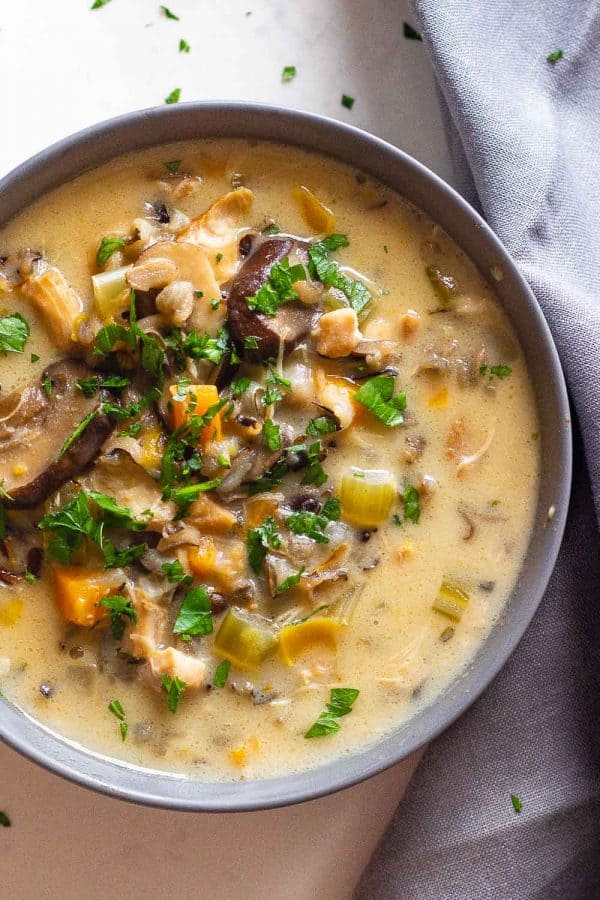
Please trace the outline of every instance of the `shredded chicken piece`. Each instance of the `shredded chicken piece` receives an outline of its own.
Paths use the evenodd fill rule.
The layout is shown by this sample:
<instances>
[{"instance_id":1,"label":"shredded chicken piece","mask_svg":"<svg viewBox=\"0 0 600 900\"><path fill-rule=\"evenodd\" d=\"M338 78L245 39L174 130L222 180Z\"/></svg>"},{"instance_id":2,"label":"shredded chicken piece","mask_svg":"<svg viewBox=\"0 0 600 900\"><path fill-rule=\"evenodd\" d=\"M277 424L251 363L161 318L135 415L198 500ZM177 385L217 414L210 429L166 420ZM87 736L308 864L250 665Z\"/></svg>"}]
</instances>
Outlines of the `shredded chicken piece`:
<instances>
[{"instance_id":1,"label":"shredded chicken piece","mask_svg":"<svg viewBox=\"0 0 600 900\"><path fill-rule=\"evenodd\" d=\"M193 244L204 249L208 254L217 281L222 284L230 279L236 272L240 264L238 249L239 230L254 200L254 194L245 187L241 187L226 194L217 200L203 213L192 220L189 227L180 235L179 239Z\"/></svg>"},{"instance_id":2,"label":"shredded chicken piece","mask_svg":"<svg viewBox=\"0 0 600 900\"><path fill-rule=\"evenodd\" d=\"M187 690L197 689L205 683L207 667L203 660L183 652L173 647L169 647L163 650L155 650L150 657L150 665L152 674L159 677L166 674L184 680Z\"/></svg>"},{"instance_id":3,"label":"shredded chicken piece","mask_svg":"<svg viewBox=\"0 0 600 900\"><path fill-rule=\"evenodd\" d=\"M46 320L53 339L61 349L69 349L74 341L78 320L83 314L83 304L80 298L73 288L69 285L63 274L57 268L48 268L39 275L32 275L22 284L22 294L33 302L42 317Z\"/></svg>"},{"instance_id":4,"label":"shredded chicken piece","mask_svg":"<svg viewBox=\"0 0 600 900\"><path fill-rule=\"evenodd\" d=\"M341 308L324 314L319 320L317 325L312 333L315 343L317 352L321 355L330 358L337 358L347 356L352 353L362 337L358 325L357 313L351 308Z\"/></svg>"},{"instance_id":5,"label":"shredded chicken piece","mask_svg":"<svg viewBox=\"0 0 600 900\"><path fill-rule=\"evenodd\" d=\"M231 530L235 526L237 521L235 515L229 510L213 501L205 495L201 495L191 505L186 516L187 521L203 531L214 533L225 533Z\"/></svg>"},{"instance_id":6,"label":"shredded chicken piece","mask_svg":"<svg viewBox=\"0 0 600 900\"><path fill-rule=\"evenodd\" d=\"M183 325L192 314L194 307L194 289L191 282L175 280L162 289L156 298L156 307L168 321L177 326Z\"/></svg>"}]
</instances>

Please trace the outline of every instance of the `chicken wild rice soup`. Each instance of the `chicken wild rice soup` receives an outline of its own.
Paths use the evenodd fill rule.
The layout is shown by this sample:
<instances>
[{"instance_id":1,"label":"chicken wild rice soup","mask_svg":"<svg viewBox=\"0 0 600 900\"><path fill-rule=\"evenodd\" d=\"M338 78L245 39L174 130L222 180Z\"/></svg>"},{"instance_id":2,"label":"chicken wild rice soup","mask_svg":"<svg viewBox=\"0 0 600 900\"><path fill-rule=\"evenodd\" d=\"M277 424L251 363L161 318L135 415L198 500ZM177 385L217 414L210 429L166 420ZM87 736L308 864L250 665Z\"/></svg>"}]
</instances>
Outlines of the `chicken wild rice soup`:
<instances>
[{"instance_id":1,"label":"chicken wild rice soup","mask_svg":"<svg viewBox=\"0 0 600 900\"><path fill-rule=\"evenodd\" d=\"M73 742L137 765L219 780L262 778L305 769L365 747L430 704L468 664L501 614L524 559L537 498L539 451L536 405L521 348L490 286L442 229L395 193L352 168L303 150L258 142L209 140L171 145L119 158L60 187L0 229L0 690L9 701Z\"/></svg>"}]
</instances>

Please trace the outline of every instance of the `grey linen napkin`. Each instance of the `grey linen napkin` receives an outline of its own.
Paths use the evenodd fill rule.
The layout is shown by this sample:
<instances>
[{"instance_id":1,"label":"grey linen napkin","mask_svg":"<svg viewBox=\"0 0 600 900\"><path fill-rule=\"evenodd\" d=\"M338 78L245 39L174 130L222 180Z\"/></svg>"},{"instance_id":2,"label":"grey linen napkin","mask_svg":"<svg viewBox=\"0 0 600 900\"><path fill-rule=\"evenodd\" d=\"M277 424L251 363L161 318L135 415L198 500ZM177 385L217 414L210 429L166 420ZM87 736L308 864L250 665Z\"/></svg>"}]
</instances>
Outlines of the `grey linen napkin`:
<instances>
[{"instance_id":1,"label":"grey linen napkin","mask_svg":"<svg viewBox=\"0 0 600 900\"><path fill-rule=\"evenodd\" d=\"M538 298L553 332L569 386L576 431L573 492L565 540L551 584L531 628L506 668L472 709L430 747L388 831L357 888L356 900L395 898L402 900L592 900L600 897L600 570L598 520L600 512L600 8L596 2L565 0L414 0L415 13L433 64L444 103L450 143L462 192L482 213L514 257ZM510 793L522 798L522 813L513 812ZM565 56L551 63L546 56L561 48Z\"/></svg>"}]
</instances>

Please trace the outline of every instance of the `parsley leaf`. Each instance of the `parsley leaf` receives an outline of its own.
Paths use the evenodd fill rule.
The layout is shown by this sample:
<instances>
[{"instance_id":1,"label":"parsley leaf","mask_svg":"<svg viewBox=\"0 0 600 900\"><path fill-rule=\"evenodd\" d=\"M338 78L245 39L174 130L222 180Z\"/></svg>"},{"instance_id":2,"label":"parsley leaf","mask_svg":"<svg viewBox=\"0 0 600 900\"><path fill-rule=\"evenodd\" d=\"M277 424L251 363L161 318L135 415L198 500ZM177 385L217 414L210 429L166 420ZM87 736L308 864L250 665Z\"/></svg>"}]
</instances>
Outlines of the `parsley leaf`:
<instances>
[{"instance_id":1,"label":"parsley leaf","mask_svg":"<svg viewBox=\"0 0 600 900\"><path fill-rule=\"evenodd\" d=\"M291 65L283 67L281 79L283 83L288 83L292 81L296 77L297 71L296 66Z\"/></svg>"},{"instance_id":2,"label":"parsley leaf","mask_svg":"<svg viewBox=\"0 0 600 900\"><path fill-rule=\"evenodd\" d=\"M289 576L276 587L276 594L281 594L286 592L296 585L298 585L305 570L305 567L301 567L297 573Z\"/></svg>"},{"instance_id":3,"label":"parsley leaf","mask_svg":"<svg viewBox=\"0 0 600 900\"><path fill-rule=\"evenodd\" d=\"M513 808L516 813L520 813L523 807L521 799L515 794L510 794L511 801Z\"/></svg>"},{"instance_id":4,"label":"parsley leaf","mask_svg":"<svg viewBox=\"0 0 600 900\"><path fill-rule=\"evenodd\" d=\"M179 21L180 17L177 15L165 5L161 5L160 8L166 18L172 20Z\"/></svg>"},{"instance_id":5,"label":"parsley leaf","mask_svg":"<svg viewBox=\"0 0 600 900\"><path fill-rule=\"evenodd\" d=\"M265 444L270 451L276 451L281 449L282 444L279 425L270 419L265 419L263 427L263 433Z\"/></svg>"},{"instance_id":6,"label":"parsley leaf","mask_svg":"<svg viewBox=\"0 0 600 900\"><path fill-rule=\"evenodd\" d=\"M559 49L548 54L546 58L548 62L554 63L564 57L564 51Z\"/></svg>"},{"instance_id":7,"label":"parsley leaf","mask_svg":"<svg viewBox=\"0 0 600 900\"><path fill-rule=\"evenodd\" d=\"M246 377L242 377L231 382L230 389L231 396L234 398L238 398L242 396L249 388L251 383L250 379Z\"/></svg>"},{"instance_id":8,"label":"parsley leaf","mask_svg":"<svg viewBox=\"0 0 600 900\"><path fill-rule=\"evenodd\" d=\"M334 419L326 416L320 416L310 420L306 428L306 434L312 436L322 436L338 431L338 426Z\"/></svg>"},{"instance_id":9,"label":"parsley leaf","mask_svg":"<svg viewBox=\"0 0 600 900\"><path fill-rule=\"evenodd\" d=\"M142 531L146 529L150 518L138 520L134 517L129 507L125 507L118 505L114 499L103 493L96 491L91 491L87 494L96 504L103 514L103 518L104 524L108 527L124 528L133 531Z\"/></svg>"},{"instance_id":10,"label":"parsley leaf","mask_svg":"<svg viewBox=\"0 0 600 900\"><path fill-rule=\"evenodd\" d=\"M335 688L330 690L330 702L326 705L326 709L322 712L317 720L305 734L305 738L311 738L325 736L336 732L340 730L340 726L337 719L349 714L352 711L353 705L360 693L358 689L350 688Z\"/></svg>"},{"instance_id":11,"label":"parsley leaf","mask_svg":"<svg viewBox=\"0 0 600 900\"><path fill-rule=\"evenodd\" d=\"M246 298L246 303L249 309L265 315L274 317L281 306L297 298L298 296L292 285L299 281L306 280L306 272L303 265L299 264L290 267L289 261L286 257L280 262L273 265L271 269L266 283L259 289L255 295Z\"/></svg>"},{"instance_id":12,"label":"parsley leaf","mask_svg":"<svg viewBox=\"0 0 600 900\"><path fill-rule=\"evenodd\" d=\"M393 394L395 384L393 376L380 375L367 380L354 395L354 399L362 405L385 424L390 427L398 426L404 422L404 412L406 408L406 396L404 392Z\"/></svg>"},{"instance_id":13,"label":"parsley leaf","mask_svg":"<svg viewBox=\"0 0 600 900\"><path fill-rule=\"evenodd\" d=\"M328 526L329 520L326 516L309 512L296 512L286 518L286 523L288 527L294 534L301 535L305 535L318 543L329 543L329 537L324 533L324 529Z\"/></svg>"},{"instance_id":14,"label":"parsley leaf","mask_svg":"<svg viewBox=\"0 0 600 900\"><path fill-rule=\"evenodd\" d=\"M164 165L170 175L176 175L179 171L182 161L180 158L179 160L165 161Z\"/></svg>"},{"instance_id":15,"label":"parsley leaf","mask_svg":"<svg viewBox=\"0 0 600 900\"><path fill-rule=\"evenodd\" d=\"M0 810L0 825L3 827L10 827L11 825L11 821L9 817L5 812Z\"/></svg>"},{"instance_id":16,"label":"parsley leaf","mask_svg":"<svg viewBox=\"0 0 600 900\"><path fill-rule=\"evenodd\" d=\"M175 559L173 562L166 562L162 564L161 568L170 583L188 585L192 584L193 580L191 576L186 574L180 561Z\"/></svg>"},{"instance_id":17,"label":"parsley leaf","mask_svg":"<svg viewBox=\"0 0 600 900\"><path fill-rule=\"evenodd\" d=\"M218 664L213 677L213 686L220 688L224 687L228 678L231 665L230 661L225 659Z\"/></svg>"},{"instance_id":18,"label":"parsley leaf","mask_svg":"<svg viewBox=\"0 0 600 900\"><path fill-rule=\"evenodd\" d=\"M170 105L178 103L180 99L181 95L181 88L174 88L170 93L164 100L165 104Z\"/></svg>"},{"instance_id":19,"label":"parsley leaf","mask_svg":"<svg viewBox=\"0 0 600 900\"><path fill-rule=\"evenodd\" d=\"M108 4L112 0L94 0L94 2L90 8L92 10L100 9L101 8Z\"/></svg>"},{"instance_id":20,"label":"parsley leaf","mask_svg":"<svg viewBox=\"0 0 600 900\"><path fill-rule=\"evenodd\" d=\"M418 524L420 517L420 495L416 488L412 485L407 483L403 490L401 496L404 506L404 517L414 524Z\"/></svg>"},{"instance_id":21,"label":"parsley leaf","mask_svg":"<svg viewBox=\"0 0 600 900\"><path fill-rule=\"evenodd\" d=\"M108 709L119 721L119 726L122 740L125 741L128 731L128 727L123 707L119 700L115 699L108 704Z\"/></svg>"},{"instance_id":22,"label":"parsley leaf","mask_svg":"<svg viewBox=\"0 0 600 900\"><path fill-rule=\"evenodd\" d=\"M121 640L124 634L127 619L134 624L137 622L137 614L132 604L132 602L122 595L109 595L100 600L98 605L103 607L108 611L108 615L111 619L111 631L116 640Z\"/></svg>"},{"instance_id":23,"label":"parsley leaf","mask_svg":"<svg viewBox=\"0 0 600 900\"><path fill-rule=\"evenodd\" d=\"M354 98L348 95L342 94L341 99L341 105L346 108L350 110L352 109L354 104L355 100Z\"/></svg>"},{"instance_id":24,"label":"parsley leaf","mask_svg":"<svg viewBox=\"0 0 600 900\"><path fill-rule=\"evenodd\" d=\"M199 586L188 590L184 598L173 629L174 633L187 637L194 635L205 635L213 632L213 624L210 598L205 587Z\"/></svg>"},{"instance_id":25,"label":"parsley leaf","mask_svg":"<svg viewBox=\"0 0 600 900\"><path fill-rule=\"evenodd\" d=\"M167 701L169 710L173 713L176 713L180 700L187 687L186 683L177 677L173 677L168 675L162 675L161 680L162 689L167 693Z\"/></svg>"},{"instance_id":26,"label":"parsley leaf","mask_svg":"<svg viewBox=\"0 0 600 900\"><path fill-rule=\"evenodd\" d=\"M106 264L113 253L125 247L127 242L124 238L116 236L105 236L102 239L98 248L96 256L96 262L98 267L102 267Z\"/></svg>"},{"instance_id":27,"label":"parsley leaf","mask_svg":"<svg viewBox=\"0 0 600 900\"><path fill-rule=\"evenodd\" d=\"M338 497L333 497L327 500L326 500L322 507L321 514L332 521L336 521L340 519L341 511L340 501Z\"/></svg>"},{"instance_id":28,"label":"parsley leaf","mask_svg":"<svg viewBox=\"0 0 600 900\"><path fill-rule=\"evenodd\" d=\"M104 377L98 376L88 379L79 379L76 383L77 388L83 392L86 397L92 397L96 392L102 388L106 388L114 390L121 389L130 385L132 381L126 377L115 375L111 375Z\"/></svg>"},{"instance_id":29,"label":"parsley leaf","mask_svg":"<svg viewBox=\"0 0 600 900\"><path fill-rule=\"evenodd\" d=\"M258 340L256 336L245 336L243 342L244 349L257 349L259 345Z\"/></svg>"},{"instance_id":30,"label":"parsley leaf","mask_svg":"<svg viewBox=\"0 0 600 900\"><path fill-rule=\"evenodd\" d=\"M347 298L351 307L358 314L362 313L370 303L372 299L370 292L362 282L345 276L339 269L338 265L329 259L329 253L348 245L348 240L345 234L332 234L310 246L308 250L311 272L324 284L342 291Z\"/></svg>"},{"instance_id":31,"label":"parsley leaf","mask_svg":"<svg viewBox=\"0 0 600 900\"><path fill-rule=\"evenodd\" d=\"M272 516L268 516L263 520L262 524L253 529L248 530L246 544L249 565L256 574L260 573L265 558L269 548L274 549L279 549L282 544L275 521Z\"/></svg>"},{"instance_id":32,"label":"parsley leaf","mask_svg":"<svg viewBox=\"0 0 600 900\"><path fill-rule=\"evenodd\" d=\"M197 499L200 494L218 487L221 483L222 478L214 478L214 479L199 483L187 485L183 487L173 489L170 493L170 497L178 505L178 515L180 518L184 516L192 502Z\"/></svg>"},{"instance_id":33,"label":"parsley leaf","mask_svg":"<svg viewBox=\"0 0 600 900\"><path fill-rule=\"evenodd\" d=\"M489 375L490 380L494 377L502 379L509 377L512 373L512 368L507 365L495 365L489 366L484 364L480 366L479 370L481 375Z\"/></svg>"},{"instance_id":34,"label":"parsley leaf","mask_svg":"<svg viewBox=\"0 0 600 900\"><path fill-rule=\"evenodd\" d=\"M42 385L44 392L49 399L52 393L52 381L50 376L45 376L42 381Z\"/></svg>"},{"instance_id":35,"label":"parsley leaf","mask_svg":"<svg viewBox=\"0 0 600 900\"><path fill-rule=\"evenodd\" d=\"M98 412L98 408L91 410L76 427L69 437L66 440L62 446L57 457L58 460L63 456L83 433L96 416Z\"/></svg>"},{"instance_id":36,"label":"parsley leaf","mask_svg":"<svg viewBox=\"0 0 600 900\"><path fill-rule=\"evenodd\" d=\"M179 52L188 53L189 53L191 48L189 43L184 39L182 38L179 42Z\"/></svg>"},{"instance_id":37,"label":"parsley leaf","mask_svg":"<svg viewBox=\"0 0 600 900\"><path fill-rule=\"evenodd\" d=\"M201 334L193 330L187 334L183 342L183 350L186 355L194 360L203 359L207 359L215 365L218 365L229 348L228 343L228 333L225 328L221 328L218 332L216 337L213 337L207 333Z\"/></svg>"},{"instance_id":38,"label":"parsley leaf","mask_svg":"<svg viewBox=\"0 0 600 900\"><path fill-rule=\"evenodd\" d=\"M421 35L407 22L403 22L403 37L409 40L422 41Z\"/></svg>"},{"instance_id":39,"label":"parsley leaf","mask_svg":"<svg viewBox=\"0 0 600 900\"><path fill-rule=\"evenodd\" d=\"M18 313L12 314L0 317L0 352L5 354L9 352L13 352L22 353L26 342L30 333L29 325L25 318Z\"/></svg>"}]
</instances>

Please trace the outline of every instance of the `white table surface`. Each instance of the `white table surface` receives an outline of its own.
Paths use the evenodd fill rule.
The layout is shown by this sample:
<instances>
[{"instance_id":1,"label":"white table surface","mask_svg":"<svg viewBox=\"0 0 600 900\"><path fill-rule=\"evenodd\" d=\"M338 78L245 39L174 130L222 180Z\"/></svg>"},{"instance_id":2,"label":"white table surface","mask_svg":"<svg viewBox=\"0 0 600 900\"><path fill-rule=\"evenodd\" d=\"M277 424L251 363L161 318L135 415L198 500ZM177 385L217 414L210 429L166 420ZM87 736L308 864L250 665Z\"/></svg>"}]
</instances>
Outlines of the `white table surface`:
<instances>
[{"instance_id":1,"label":"white table surface","mask_svg":"<svg viewBox=\"0 0 600 900\"><path fill-rule=\"evenodd\" d=\"M402 22L410 19L405 0L167 0L181 21L166 20L152 0L113 0L101 10L90 11L91 0L0 0L0 84L4 85L0 129L0 176L50 143L89 124L137 108L159 105L174 87L182 88L182 99L247 99L300 108L343 119L393 142L451 181L452 176L433 80L422 43L403 39ZM338 900L348 897L393 811L417 762L413 758L367 783L329 798L283 810L233 816L172 813L133 806L85 791L42 770L0 744L0 807L11 815L13 827L0 830L0 897L15 900L142 900L160 900L164 897L259 900L268 897L290 900ZM280 75L284 65L297 65L298 75L291 84L281 84ZM342 92L356 98L352 112L339 105ZM192 45L189 55L177 52L180 37Z\"/></svg>"}]
</instances>

